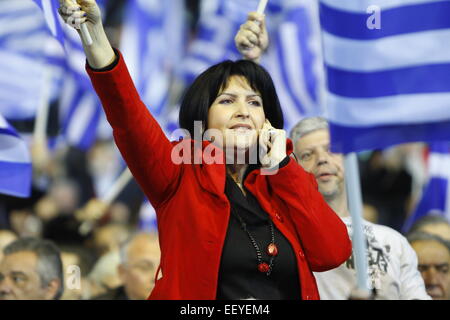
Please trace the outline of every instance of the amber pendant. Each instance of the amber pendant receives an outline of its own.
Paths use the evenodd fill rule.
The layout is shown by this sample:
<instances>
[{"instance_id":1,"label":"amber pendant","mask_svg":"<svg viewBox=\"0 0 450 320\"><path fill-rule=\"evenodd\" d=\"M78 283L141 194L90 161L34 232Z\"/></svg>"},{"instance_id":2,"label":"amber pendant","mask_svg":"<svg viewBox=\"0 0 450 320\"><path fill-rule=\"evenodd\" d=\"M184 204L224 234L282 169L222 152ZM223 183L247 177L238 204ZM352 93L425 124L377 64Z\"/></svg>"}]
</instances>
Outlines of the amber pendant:
<instances>
[{"instance_id":1,"label":"amber pendant","mask_svg":"<svg viewBox=\"0 0 450 320\"><path fill-rule=\"evenodd\" d=\"M270 268L268 264L264 262L260 263L258 266L258 270L263 273L267 273L268 272Z\"/></svg>"},{"instance_id":2,"label":"amber pendant","mask_svg":"<svg viewBox=\"0 0 450 320\"><path fill-rule=\"evenodd\" d=\"M270 256L277 256L278 252L278 249L275 243L270 243L267 248L267 254Z\"/></svg>"}]
</instances>

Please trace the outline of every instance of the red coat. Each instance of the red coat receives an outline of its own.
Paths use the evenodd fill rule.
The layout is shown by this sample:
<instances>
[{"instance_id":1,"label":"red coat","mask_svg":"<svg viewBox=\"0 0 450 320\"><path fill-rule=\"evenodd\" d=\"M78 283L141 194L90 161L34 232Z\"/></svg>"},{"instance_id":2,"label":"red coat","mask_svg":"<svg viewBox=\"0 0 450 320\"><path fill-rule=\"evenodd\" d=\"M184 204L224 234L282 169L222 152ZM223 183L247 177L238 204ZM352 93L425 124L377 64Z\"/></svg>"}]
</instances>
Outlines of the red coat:
<instances>
[{"instance_id":1,"label":"red coat","mask_svg":"<svg viewBox=\"0 0 450 320\"><path fill-rule=\"evenodd\" d=\"M121 55L118 64L111 71L95 72L87 66L87 70L104 107L108 120L112 127L116 143L135 178L156 210L160 244L162 277L157 281L148 299L216 299L220 261L230 215L230 204L224 192L226 175L225 164L174 164L171 160L172 147L180 142L170 142L140 99L130 77L124 61ZM320 299L312 271L324 271L340 266L351 255L351 245L345 225L324 200L318 191L314 176L304 171L292 158L289 163L274 175L261 175L259 170L251 171L245 182L245 186L258 200L263 209L268 213L275 225L291 244L296 256L302 300ZM292 142L288 139L288 154L292 153ZM191 144L192 140L183 140L182 143Z\"/></svg>"}]
</instances>

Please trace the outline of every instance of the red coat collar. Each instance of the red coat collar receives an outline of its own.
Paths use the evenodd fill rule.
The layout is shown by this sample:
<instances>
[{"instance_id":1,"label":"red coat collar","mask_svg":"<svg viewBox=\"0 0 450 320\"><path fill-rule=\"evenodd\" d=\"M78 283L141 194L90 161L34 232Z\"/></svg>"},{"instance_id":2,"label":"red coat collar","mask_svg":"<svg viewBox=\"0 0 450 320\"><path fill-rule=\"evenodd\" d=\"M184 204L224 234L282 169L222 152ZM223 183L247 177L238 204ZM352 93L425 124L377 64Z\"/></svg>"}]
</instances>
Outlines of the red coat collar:
<instances>
[{"instance_id":1,"label":"red coat collar","mask_svg":"<svg viewBox=\"0 0 450 320\"><path fill-rule=\"evenodd\" d=\"M200 179L200 184L202 188L220 197L225 196L225 187L226 175L225 158L223 150L217 147L209 141L204 141L200 144L199 142L192 139L183 139L175 143L177 146L179 143L186 144L185 148L190 148L191 152L191 164L197 164L196 170ZM247 180L246 185L250 186L256 183L256 176L259 176L260 169L256 169L250 173L246 180ZM293 151L293 144L290 138L286 140L286 154L291 155ZM215 159L223 159L219 164Z\"/></svg>"}]
</instances>

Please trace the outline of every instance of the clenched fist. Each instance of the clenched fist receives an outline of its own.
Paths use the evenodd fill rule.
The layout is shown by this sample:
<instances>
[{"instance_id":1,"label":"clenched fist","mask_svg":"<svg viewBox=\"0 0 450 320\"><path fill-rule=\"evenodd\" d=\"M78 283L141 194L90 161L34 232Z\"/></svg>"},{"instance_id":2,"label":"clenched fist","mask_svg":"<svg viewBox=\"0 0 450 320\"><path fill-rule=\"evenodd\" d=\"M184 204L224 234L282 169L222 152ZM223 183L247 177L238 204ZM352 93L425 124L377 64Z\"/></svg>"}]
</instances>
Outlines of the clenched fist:
<instances>
[{"instance_id":1,"label":"clenched fist","mask_svg":"<svg viewBox=\"0 0 450 320\"><path fill-rule=\"evenodd\" d=\"M269 42L268 35L265 24L265 16L261 14L255 12L251 12L248 16L246 23L242 24L238 32L235 37L235 44L237 48L241 54L245 59L255 61L253 62L258 62L261 55L267 49Z\"/></svg>"},{"instance_id":2,"label":"clenched fist","mask_svg":"<svg viewBox=\"0 0 450 320\"><path fill-rule=\"evenodd\" d=\"M60 15L67 24L78 30L79 30L82 23L87 23L88 28L91 28L96 25L101 24L101 13L99 8L95 0L59 0L60 6L58 11Z\"/></svg>"}]
</instances>

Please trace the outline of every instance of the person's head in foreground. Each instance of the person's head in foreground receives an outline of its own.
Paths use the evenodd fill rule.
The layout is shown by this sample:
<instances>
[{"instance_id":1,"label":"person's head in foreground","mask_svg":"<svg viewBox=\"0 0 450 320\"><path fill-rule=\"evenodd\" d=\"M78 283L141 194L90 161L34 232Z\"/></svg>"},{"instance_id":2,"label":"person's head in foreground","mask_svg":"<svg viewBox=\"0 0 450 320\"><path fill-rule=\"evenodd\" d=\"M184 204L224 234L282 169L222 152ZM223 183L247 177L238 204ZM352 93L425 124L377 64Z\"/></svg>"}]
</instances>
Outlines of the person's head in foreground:
<instances>
[{"instance_id":1,"label":"person's head in foreground","mask_svg":"<svg viewBox=\"0 0 450 320\"><path fill-rule=\"evenodd\" d=\"M410 233L407 238L417 255L418 259L418 267L424 280L427 292L434 300L446 300L450 299L450 242L445 240L438 236L424 232L416 231L417 232Z\"/></svg>"},{"instance_id":2,"label":"person's head in foreground","mask_svg":"<svg viewBox=\"0 0 450 320\"><path fill-rule=\"evenodd\" d=\"M132 300L143 300L147 298L153 288L155 281L155 276L156 270L159 264L160 256L160 252L157 234L145 233L138 233L123 244L120 250L120 254L121 262L119 266L119 277L121 278L127 297Z\"/></svg>"},{"instance_id":3,"label":"person's head in foreground","mask_svg":"<svg viewBox=\"0 0 450 320\"><path fill-rule=\"evenodd\" d=\"M64 289L62 263L59 250L53 242L46 240L31 238L23 238L10 243L3 251L4 257L0 264L0 300L56 300L60 298Z\"/></svg>"},{"instance_id":4,"label":"person's head in foreground","mask_svg":"<svg viewBox=\"0 0 450 320\"><path fill-rule=\"evenodd\" d=\"M290 137L294 144L294 150L298 163L307 171L314 175L318 184L320 192L328 203L332 203L341 200L346 202L344 177L343 154L334 153L330 151L330 138L328 126L328 122L323 117L310 117L302 120L291 130ZM336 213L343 214L340 211Z\"/></svg>"},{"instance_id":5,"label":"person's head in foreground","mask_svg":"<svg viewBox=\"0 0 450 320\"><path fill-rule=\"evenodd\" d=\"M260 130L273 128L283 129L283 115L273 82L267 71L259 65L250 61L241 60L237 61L224 61L209 68L196 78L185 94L181 104L179 119L180 127L188 131L193 139L208 130L203 138L214 141L215 145L224 149L245 152L251 148L257 146Z\"/></svg>"}]
</instances>

